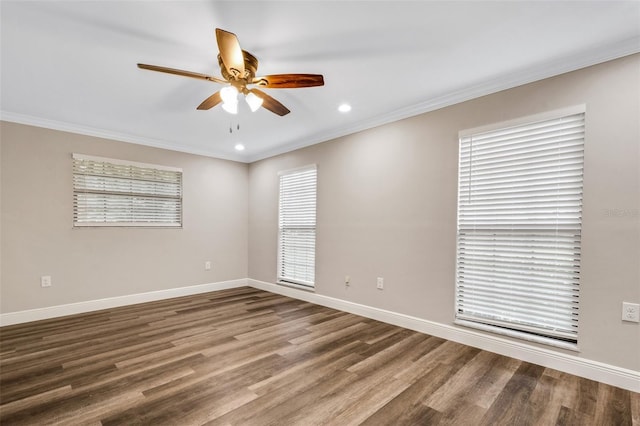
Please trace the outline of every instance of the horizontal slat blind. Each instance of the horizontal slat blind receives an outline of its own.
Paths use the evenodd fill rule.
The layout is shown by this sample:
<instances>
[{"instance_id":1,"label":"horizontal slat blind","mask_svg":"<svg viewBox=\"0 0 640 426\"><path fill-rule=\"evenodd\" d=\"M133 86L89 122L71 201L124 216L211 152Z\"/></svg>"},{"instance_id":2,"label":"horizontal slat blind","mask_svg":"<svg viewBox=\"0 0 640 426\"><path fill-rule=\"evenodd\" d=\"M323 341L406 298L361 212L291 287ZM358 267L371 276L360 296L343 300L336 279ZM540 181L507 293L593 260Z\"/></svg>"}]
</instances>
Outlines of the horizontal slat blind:
<instances>
[{"instance_id":1,"label":"horizontal slat blind","mask_svg":"<svg viewBox=\"0 0 640 426\"><path fill-rule=\"evenodd\" d=\"M278 256L278 280L313 287L315 280L315 251L316 229L316 196L317 170L315 165L280 174L279 195L279 233Z\"/></svg>"},{"instance_id":2,"label":"horizontal slat blind","mask_svg":"<svg viewBox=\"0 0 640 426\"><path fill-rule=\"evenodd\" d=\"M182 212L182 172L178 169L92 157L74 154L73 160L74 214L74 226L181 226Z\"/></svg>"},{"instance_id":3,"label":"horizontal slat blind","mask_svg":"<svg viewBox=\"0 0 640 426\"><path fill-rule=\"evenodd\" d=\"M467 325L480 324L485 330L489 324L501 332L510 330L573 344L577 343L583 172L584 112L553 119L465 136L460 140L457 259L456 320Z\"/></svg>"}]
</instances>

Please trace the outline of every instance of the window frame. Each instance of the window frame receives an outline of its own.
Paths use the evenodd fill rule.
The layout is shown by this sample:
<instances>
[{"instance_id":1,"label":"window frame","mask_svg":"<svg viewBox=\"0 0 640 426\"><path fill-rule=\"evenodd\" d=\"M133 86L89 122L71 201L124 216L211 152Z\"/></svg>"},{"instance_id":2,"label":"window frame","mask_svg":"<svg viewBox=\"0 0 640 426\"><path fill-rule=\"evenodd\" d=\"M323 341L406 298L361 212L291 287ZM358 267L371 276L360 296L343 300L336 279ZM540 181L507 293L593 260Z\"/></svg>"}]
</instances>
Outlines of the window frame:
<instances>
[{"instance_id":1,"label":"window frame","mask_svg":"<svg viewBox=\"0 0 640 426\"><path fill-rule=\"evenodd\" d=\"M277 244L277 261L276 282L279 284L309 290L315 290L315 267L317 232L317 196L318 168L316 164L312 164L278 172L278 221ZM306 264L307 268L311 267L313 279L307 280L285 275L283 272L286 266L284 264L285 260L283 255L284 251L283 245L284 239L282 221L283 223L283 177L302 174L314 171L313 192L313 223L312 227L313 235L313 265Z\"/></svg>"},{"instance_id":2,"label":"window frame","mask_svg":"<svg viewBox=\"0 0 640 426\"><path fill-rule=\"evenodd\" d=\"M101 227L158 228L183 228L183 174L182 168L103 157L74 153L72 153L72 172L73 216L72 220L73 228ZM92 221L78 221L78 197L82 194L86 194L121 197L126 198L147 200L162 199L174 201L177 212L177 221L171 222L166 221L158 222L138 220L130 221L111 221L107 219ZM123 167L132 167L136 171L163 172L175 173L176 182L166 182L159 180L152 180L137 178L131 178L124 175L103 175L97 174L93 176L125 180L129 180L134 184L147 183L149 192L143 192L131 190L103 190L92 188L87 188L87 183L81 183L80 177L89 175L77 172L77 162L87 161L110 166ZM177 187L174 196L169 190L169 194L160 191L154 192L150 189L154 183ZM104 208L102 215L108 215L108 209ZM96 215L100 213L96 209Z\"/></svg>"},{"instance_id":3,"label":"window frame","mask_svg":"<svg viewBox=\"0 0 640 426\"><path fill-rule=\"evenodd\" d=\"M456 234L455 306L454 317L455 324L490 332L575 351L579 351L579 293L582 222L582 214L584 202L584 154L586 137L586 105L578 105L570 107L547 112L466 130L459 132L458 175L457 219ZM575 308L572 312L573 322L575 333L574 338L571 339L541 334L539 326L528 329L525 324L506 326L498 321L492 323L490 319L484 322L477 318L470 318L462 314L461 299L460 279L461 246L461 230L460 226L462 179L462 149L463 139L489 132L505 131L511 128L525 126L574 116L582 114L582 118L581 161L579 200L578 246L573 251L574 258L577 258L577 273L574 281L575 289ZM532 240L528 239L523 241L528 242Z\"/></svg>"}]
</instances>

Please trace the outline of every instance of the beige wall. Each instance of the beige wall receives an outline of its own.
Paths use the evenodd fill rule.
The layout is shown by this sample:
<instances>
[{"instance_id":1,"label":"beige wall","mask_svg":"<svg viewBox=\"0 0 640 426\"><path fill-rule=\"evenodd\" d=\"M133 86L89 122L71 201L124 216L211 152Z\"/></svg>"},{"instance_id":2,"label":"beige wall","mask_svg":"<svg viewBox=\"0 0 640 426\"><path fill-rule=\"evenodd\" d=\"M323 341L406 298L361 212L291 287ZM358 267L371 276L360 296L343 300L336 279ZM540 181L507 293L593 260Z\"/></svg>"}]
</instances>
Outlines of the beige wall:
<instances>
[{"instance_id":1,"label":"beige wall","mask_svg":"<svg viewBox=\"0 0 640 426\"><path fill-rule=\"evenodd\" d=\"M458 131L579 104L586 104L586 122L582 274L580 300L579 356L625 368L640 370L640 325L621 321L621 301L640 303L640 66L639 54L463 103L251 164L249 170L249 278L270 282L276 281L277 192L277 171L314 163L318 164L318 183L316 293L446 324L453 324L454 304ZM385 277L385 290L376 290L376 276ZM344 287L344 277L351 276L351 287Z\"/></svg>"},{"instance_id":2,"label":"beige wall","mask_svg":"<svg viewBox=\"0 0 640 426\"><path fill-rule=\"evenodd\" d=\"M244 164L11 123L2 122L0 130L1 156L1 266L0 311L4 313L214 282L247 277L247 208L248 166ZM72 228L72 156L73 152L183 168L183 229L115 228ZM40 275L52 275L53 286L49 288L40 288ZM204 263L208 259L214 264L211 271L204 271Z\"/></svg>"},{"instance_id":3,"label":"beige wall","mask_svg":"<svg viewBox=\"0 0 640 426\"><path fill-rule=\"evenodd\" d=\"M622 300L640 303L640 54L463 103L251 164L243 164L10 123L0 123L1 216L0 311L4 313L248 277L269 282L276 280L277 171L314 163L318 165L317 293L450 325L453 321L454 292L458 131L577 104L587 104L580 332L581 357L640 371L640 325L620 321ZM72 228L71 156L73 152L181 167L184 171L184 229ZM40 275L52 275L53 287L40 288ZM385 277L385 291L375 290L375 277ZM214 262L212 271L203 271L206 259ZM350 274L351 286L346 288L342 280Z\"/></svg>"}]
</instances>

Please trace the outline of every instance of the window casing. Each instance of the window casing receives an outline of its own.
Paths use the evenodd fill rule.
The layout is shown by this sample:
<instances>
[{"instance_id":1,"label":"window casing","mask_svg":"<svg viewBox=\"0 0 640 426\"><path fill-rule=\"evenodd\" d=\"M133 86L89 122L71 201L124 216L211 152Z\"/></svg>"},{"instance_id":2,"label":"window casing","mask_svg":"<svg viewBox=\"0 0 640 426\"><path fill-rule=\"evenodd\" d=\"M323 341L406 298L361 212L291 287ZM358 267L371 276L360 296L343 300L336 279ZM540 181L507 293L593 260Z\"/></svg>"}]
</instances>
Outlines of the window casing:
<instances>
[{"instance_id":1,"label":"window casing","mask_svg":"<svg viewBox=\"0 0 640 426\"><path fill-rule=\"evenodd\" d=\"M278 244L278 261L277 278L279 283L300 285L310 288L315 287L315 259L317 167L313 165L279 173L279 221Z\"/></svg>"},{"instance_id":2,"label":"window casing","mask_svg":"<svg viewBox=\"0 0 640 426\"><path fill-rule=\"evenodd\" d=\"M182 227L182 170L177 168L118 160L77 154L73 154L73 223L75 227L89 226Z\"/></svg>"},{"instance_id":3,"label":"window casing","mask_svg":"<svg viewBox=\"0 0 640 426\"><path fill-rule=\"evenodd\" d=\"M577 350L578 334L578 306L580 267L584 140L584 107L578 107L490 130L463 132L460 138L456 285L456 323L534 341Z\"/></svg>"}]
</instances>

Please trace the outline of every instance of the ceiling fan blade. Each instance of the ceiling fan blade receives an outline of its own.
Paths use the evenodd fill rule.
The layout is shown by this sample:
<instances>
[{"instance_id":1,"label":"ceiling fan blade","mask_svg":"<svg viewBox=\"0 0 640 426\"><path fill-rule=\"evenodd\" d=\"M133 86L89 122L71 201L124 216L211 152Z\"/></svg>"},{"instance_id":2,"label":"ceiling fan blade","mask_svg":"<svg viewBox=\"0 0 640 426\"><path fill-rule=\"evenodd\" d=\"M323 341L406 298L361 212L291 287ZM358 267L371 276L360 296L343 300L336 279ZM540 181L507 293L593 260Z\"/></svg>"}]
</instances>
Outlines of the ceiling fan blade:
<instances>
[{"instance_id":1,"label":"ceiling fan blade","mask_svg":"<svg viewBox=\"0 0 640 426\"><path fill-rule=\"evenodd\" d=\"M254 78L252 83L267 88L297 88L323 86L324 84L324 80L322 75L314 74L280 74L278 75L270 75Z\"/></svg>"},{"instance_id":2,"label":"ceiling fan blade","mask_svg":"<svg viewBox=\"0 0 640 426\"><path fill-rule=\"evenodd\" d=\"M216 38L221 58L224 65L229 74L234 76L237 78L243 78L245 73L244 61L244 57L237 38L235 34L218 28L216 28Z\"/></svg>"},{"instance_id":3,"label":"ceiling fan blade","mask_svg":"<svg viewBox=\"0 0 640 426\"><path fill-rule=\"evenodd\" d=\"M222 99L219 91L204 100L197 108L199 110L208 110L220 103L222 102Z\"/></svg>"},{"instance_id":4,"label":"ceiling fan blade","mask_svg":"<svg viewBox=\"0 0 640 426\"><path fill-rule=\"evenodd\" d=\"M216 77L194 72L171 68L153 65L144 64L138 63L137 65L139 68L171 74L188 77L210 81L224 84L228 83L224 80Z\"/></svg>"},{"instance_id":5,"label":"ceiling fan blade","mask_svg":"<svg viewBox=\"0 0 640 426\"><path fill-rule=\"evenodd\" d=\"M257 89L249 89L249 93L250 92L259 97L263 100L262 106L268 110L280 116L284 116L291 111L281 103L272 97L261 91Z\"/></svg>"}]
</instances>

